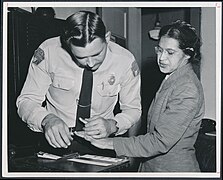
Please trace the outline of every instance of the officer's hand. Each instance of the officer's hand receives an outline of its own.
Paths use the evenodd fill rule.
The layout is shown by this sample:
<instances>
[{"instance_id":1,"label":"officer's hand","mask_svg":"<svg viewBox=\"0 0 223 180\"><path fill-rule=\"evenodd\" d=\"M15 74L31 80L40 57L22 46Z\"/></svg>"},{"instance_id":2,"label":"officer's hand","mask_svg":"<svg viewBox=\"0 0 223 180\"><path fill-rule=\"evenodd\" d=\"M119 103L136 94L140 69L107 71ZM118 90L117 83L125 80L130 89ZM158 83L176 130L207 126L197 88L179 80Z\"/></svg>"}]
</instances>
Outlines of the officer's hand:
<instances>
[{"instance_id":1,"label":"officer's hand","mask_svg":"<svg viewBox=\"0 0 223 180\"><path fill-rule=\"evenodd\" d=\"M86 134L86 135L91 136L94 138L98 139L99 138L103 138L108 137L108 136L116 131L116 121L111 119L105 119L101 117L97 116L87 119L84 119L85 127L83 128ZM83 121L81 118L79 119Z\"/></svg>"},{"instance_id":2,"label":"officer's hand","mask_svg":"<svg viewBox=\"0 0 223 180\"><path fill-rule=\"evenodd\" d=\"M53 114L48 114L43 120L41 124L43 128L45 135L46 138L49 144L55 148L62 148L60 147L67 148L71 143L71 142L73 139L70 132L68 127L60 118Z\"/></svg>"}]
</instances>

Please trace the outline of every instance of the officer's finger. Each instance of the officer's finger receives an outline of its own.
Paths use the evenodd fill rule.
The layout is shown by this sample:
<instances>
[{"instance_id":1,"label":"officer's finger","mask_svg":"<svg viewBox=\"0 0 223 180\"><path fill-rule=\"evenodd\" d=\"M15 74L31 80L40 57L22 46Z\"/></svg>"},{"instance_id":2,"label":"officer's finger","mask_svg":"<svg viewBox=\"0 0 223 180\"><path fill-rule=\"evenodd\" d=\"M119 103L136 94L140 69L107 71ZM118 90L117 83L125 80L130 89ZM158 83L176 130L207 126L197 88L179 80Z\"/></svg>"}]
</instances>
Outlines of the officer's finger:
<instances>
[{"instance_id":1,"label":"officer's finger","mask_svg":"<svg viewBox=\"0 0 223 180\"><path fill-rule=\"evenodd\" d=\"M88 123L88 119L87 118L83 119L84 118L79 117L79 119L82 123L87 124Z\"/></svg>"},{"instance_id":2,"label":"officer's finger","mask_svg":"<svg viewBox=\"0 0 223 180\"><path fill-rule=\"evenodd\" d=\"M58 129L53 131L55 140L57 143L57 145L58 143L60 147L67 148L67 144L64 142L63 137L62 138L61 133ZM62 134L63 135L65 134Z\"/></svg>"},{"instance_id":3,"label":"officer's finger","mask_svg":"<svg viewBox=\"0 0 223 180\"><path fill-rule=\"evenodd\" d=\"M89 121L93 121L94 120L102 118L99 116L92 116L92 117L87 120Z\"/></svg>"},{"instance_id":4,"label":"officer's finger","mask_svg":"<svg viewBox=\"0 0 223 180\"><path fill-rule=\"evenodd\" d=\"M56 148L56 147L51 141L48 135L45 135L45 137L47 141L52 147Z\"/></svg>"},{"instance_id":5,"label":"officer's finger","mask_svg":"<svg viewBox=\"0 0 223 180\"><path fill-rule=\"evenodd\" d=\"M55 148L60 148L61 147L57 142L52 131L49 130L48 133L45 133L45 136L50 145L54 147Z\"/></svg>"},{"instance_id":6,"label":"officer's finger","mask_svg":"<svg viewBox=\"0 0 223 180\"><path fill-rule=\"evenodd\" d=\"M85 127L82 129L86 132L98 130L104 129L105 128L100 128L102 127L97 124L92 126L86 127Z\"/></svg>"},{"instance_id":7,"label":"officer's finger","mask_svg":"<svg viewBox=\"0 0 223 180\"><path fill-rule=\"evenodd\" d=\"M60 135L60 133L58 129L59 128L53 128L53 129L48 131L48 134L50 138L52 143L57 147L59 148L68 146L64 143L64 142Z\"/></svg>"},{"instance_id":8,"label":"officer's finger","mask_svg":"<svg viewBox=\"0 0 223 180\"><path fill-rule=\"evenodd\" d=\"M86 124L85 125L86 129L88 127L92 127L98 125L102 124L101 123L101 120L99 119L95 119L90 121Z\"/></svg>"},{"instance_id":9,"label":"officer's finger","mask_svg":"<svg viewBox=\"0 0 223 180\"><path fill-rule=\"evenodd\" d=\"M69 137L70 136L72 135L69 134L69 130L68 132L68 136L66 132L67 131L60 131L60 133L59 131L61 138L65 144L65 146L62 146L66 148L71 145L71 143Z\"/></svg>"},{"instance_id":10,"label":"officer's finger","mask_svg":"<svg viewBox=\"0 0 223 180\"><path fill-rule=\"evenodd\" d=\"M104 118L103 118L99 116L94 116L88 119L84 119L87 120L87 124L86 122L85 126L89 126L93 125L97 123L97 124L100 123L100 124L104 122Z\"/></svg>"},{"instance_id":11,"label":"officer's finger","mask_svg":"<svg viewBox=\"0 0 223 180\"><path fill-rule=\"evenodd\" d=\"M72 135L73 135L69 130L69 128L67 127L64 128L66 134L70 141L74 140L73 139Z\"/></svg>"}]
</instances>

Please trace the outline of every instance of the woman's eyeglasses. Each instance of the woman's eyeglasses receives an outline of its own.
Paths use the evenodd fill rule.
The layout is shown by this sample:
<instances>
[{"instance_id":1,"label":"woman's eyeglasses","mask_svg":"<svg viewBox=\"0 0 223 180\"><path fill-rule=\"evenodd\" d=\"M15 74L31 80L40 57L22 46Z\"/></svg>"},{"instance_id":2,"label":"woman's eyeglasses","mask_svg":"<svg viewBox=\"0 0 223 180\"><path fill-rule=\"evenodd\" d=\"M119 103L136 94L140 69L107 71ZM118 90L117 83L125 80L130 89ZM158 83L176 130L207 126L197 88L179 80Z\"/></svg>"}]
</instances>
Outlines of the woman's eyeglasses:
<instances>
[{"instance_id":1,"label":"woman's eyeglasses","mask_svg":"<svg viewBox=\"0 0 223 180\"><path fill-rule=\"evenodd\" d=\"M172 49L168 49L166 50L158 46L155 46L155 53L158 55L162 55L164 53L168 55L168 56L172 56L176 53L178 52Z\"/></svg>"}]
</instances>

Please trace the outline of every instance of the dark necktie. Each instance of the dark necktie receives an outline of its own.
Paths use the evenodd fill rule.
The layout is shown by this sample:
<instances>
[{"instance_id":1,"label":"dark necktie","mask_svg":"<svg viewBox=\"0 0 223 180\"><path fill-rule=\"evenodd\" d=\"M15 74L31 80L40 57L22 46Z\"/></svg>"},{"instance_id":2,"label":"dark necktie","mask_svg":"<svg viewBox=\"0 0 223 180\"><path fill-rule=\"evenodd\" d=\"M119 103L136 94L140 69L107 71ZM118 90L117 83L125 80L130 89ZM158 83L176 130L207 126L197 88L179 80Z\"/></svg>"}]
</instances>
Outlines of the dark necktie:
<instances>
[{"instance_id":1,"label":"dark necktie","mask_svg":"<svg viewBox=\"0 0 223 180\"><path fill-rule=\"evenodd\" d=\"M92 71L85 69L84 69L82 81L82 85L80 94L78 102L77 112L76 121L76 130L82 130L83 126L83 124L79 119L79 117L84 118L82 119L88 118L90 117L91 103L92 88L93 84L93 75Z\"/></svg>"}]
</instances>

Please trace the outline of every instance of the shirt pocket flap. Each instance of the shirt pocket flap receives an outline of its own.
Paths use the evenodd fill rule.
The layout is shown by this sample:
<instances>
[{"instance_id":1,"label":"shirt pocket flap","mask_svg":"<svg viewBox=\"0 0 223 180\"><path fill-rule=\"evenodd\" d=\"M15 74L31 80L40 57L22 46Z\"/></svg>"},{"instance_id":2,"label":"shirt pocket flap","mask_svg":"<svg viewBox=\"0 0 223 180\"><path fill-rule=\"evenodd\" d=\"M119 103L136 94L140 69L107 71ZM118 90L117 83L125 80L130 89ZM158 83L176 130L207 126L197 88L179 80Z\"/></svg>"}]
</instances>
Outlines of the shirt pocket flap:
<instances>
[{"instance_id":1,"label":"shirt pocket flap","mask_svg":"<svg viewBox=\"0 0 223 180\"><path fill-rule=\"evenodd\" d=\"M74 80L66 77L61 77L55 76L53 80L53 85L56 89L57 88L65 90L70 90L74 85Z\"/></svg>"},{"instance_id":2,"label":"shirt pocket flap","mask_svg":"<svg viewBox=\"0 0 223 180\"><path fill-rule=\"evenodd\" d=\"M97 91L100 95L104 97L108 97L117 96L120 90L121 89L120 84L114 85L105 85L101 84L97 86Z\"/></svg>"}]
</instances>

